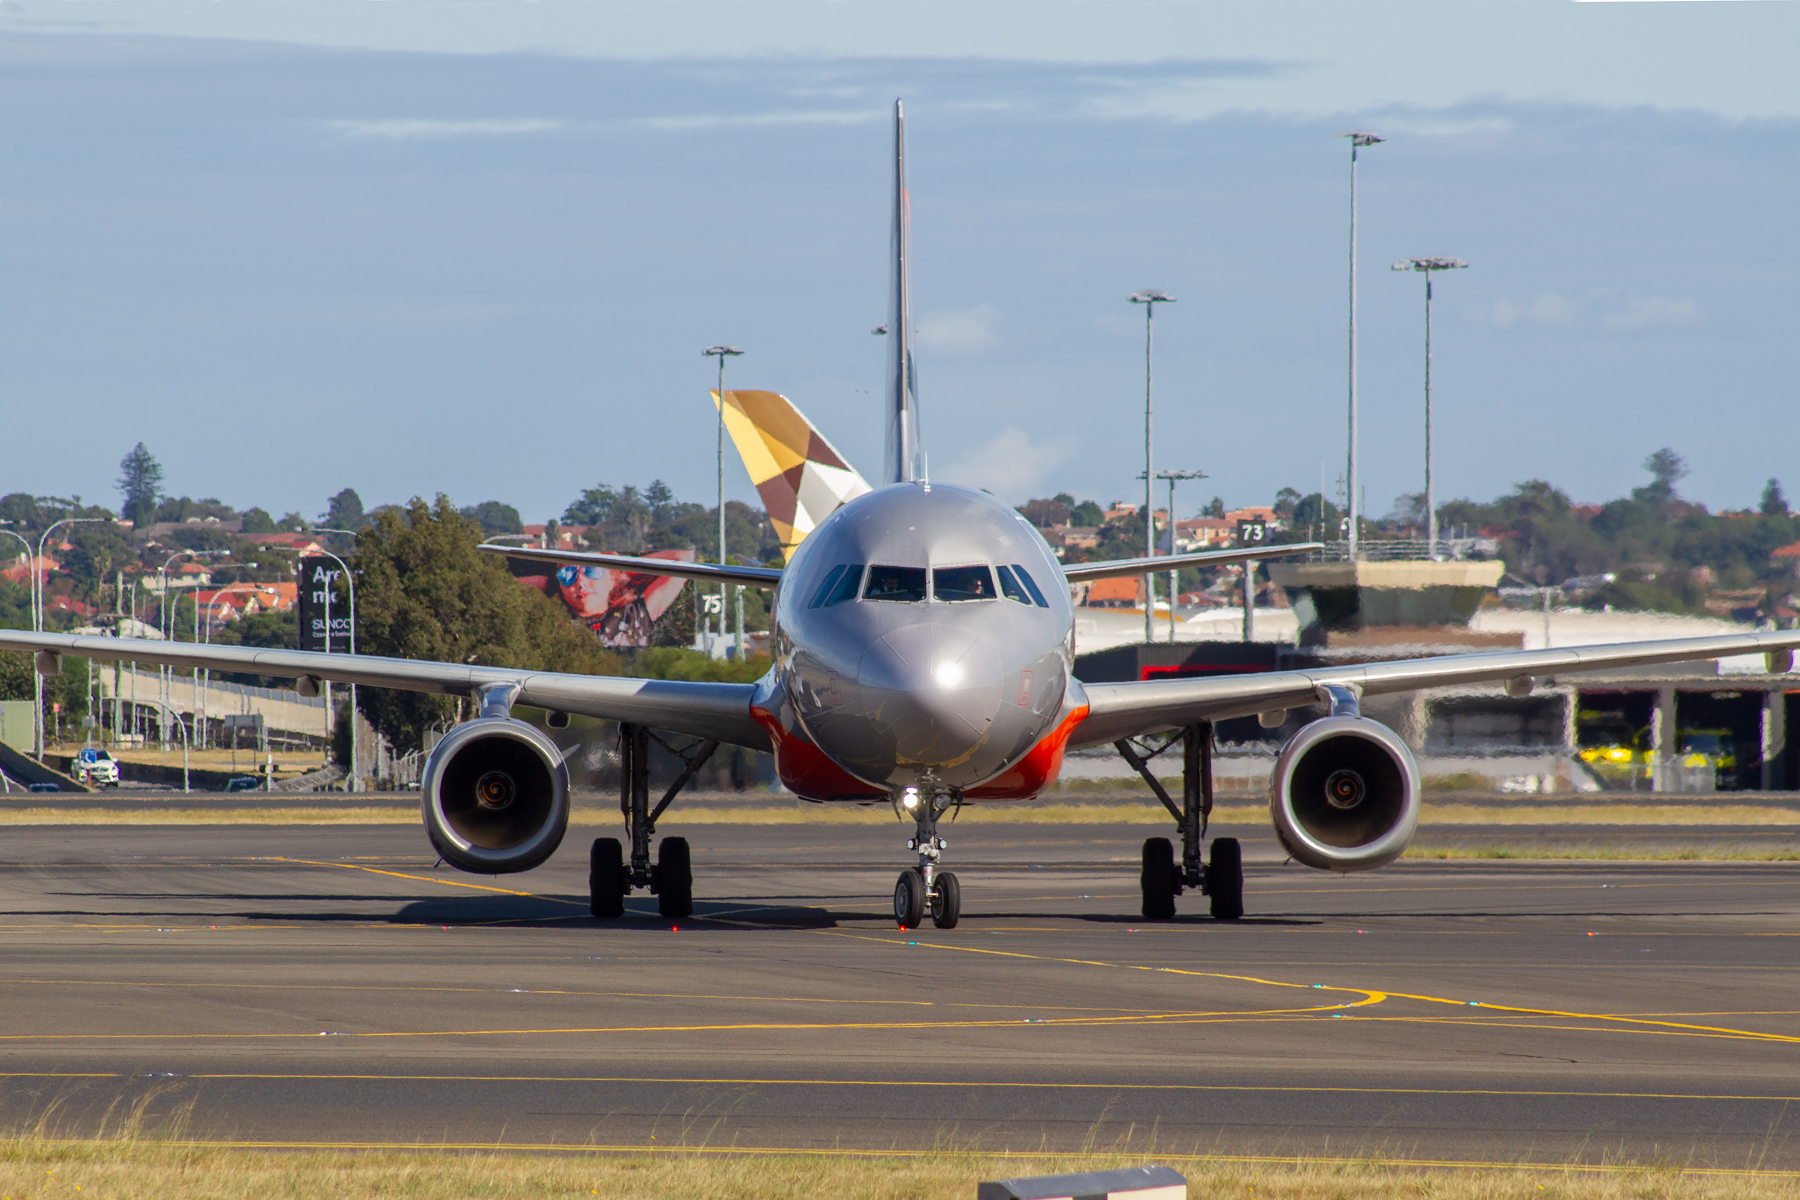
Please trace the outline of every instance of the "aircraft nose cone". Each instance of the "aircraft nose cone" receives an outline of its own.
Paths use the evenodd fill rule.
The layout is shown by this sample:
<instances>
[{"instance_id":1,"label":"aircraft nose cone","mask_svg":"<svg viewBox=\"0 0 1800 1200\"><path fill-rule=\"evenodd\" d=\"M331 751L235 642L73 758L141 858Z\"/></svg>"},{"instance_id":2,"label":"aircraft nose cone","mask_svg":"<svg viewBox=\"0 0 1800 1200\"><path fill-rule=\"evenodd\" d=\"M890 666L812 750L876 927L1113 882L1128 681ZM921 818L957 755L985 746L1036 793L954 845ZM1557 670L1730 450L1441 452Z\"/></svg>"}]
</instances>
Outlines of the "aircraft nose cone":
<instances>
[{"instance_id":1,"label":"aircraft nose cone","mask_svg":"<svg viewBox=\"0 0 1800 1200\"><path fill-rule=\"evenodd\" d=\"M858 683L876 703L875 716L900 763L921 766L951 766L966 760L985 741L1001 705L1002 667L998 649L984 637L954 626L920 623L893 630L868 647L859 664Z\"/></svg>"}]
</instances>

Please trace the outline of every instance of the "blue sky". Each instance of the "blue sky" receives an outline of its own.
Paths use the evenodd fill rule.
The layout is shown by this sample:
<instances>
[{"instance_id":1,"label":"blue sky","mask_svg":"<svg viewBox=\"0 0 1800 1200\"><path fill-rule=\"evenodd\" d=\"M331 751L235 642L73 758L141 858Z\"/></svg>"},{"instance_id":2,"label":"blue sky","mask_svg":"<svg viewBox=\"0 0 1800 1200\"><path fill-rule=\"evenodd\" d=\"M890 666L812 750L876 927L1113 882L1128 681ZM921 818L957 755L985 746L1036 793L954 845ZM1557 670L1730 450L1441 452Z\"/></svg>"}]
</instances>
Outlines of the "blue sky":
<instances>
[{"instance_id":1,"label":"blue sky","mask_svg":"<svg viewBox=\"0 0 1800 1200\"><path fill-rule=\"evenodd\" d=\"M172 491L315 514L344 485L376 504L445 490L462 502L501 498L541 521L589 485L665 479L685 498L712 494L709 343L742 344L730 383L785 391L860 465L876 463L886 232L886 112L896 94L909 104L924 428L933 471L1016 498L1062 490L1106 500L1132 494L1141 465L1142 319L1124 296L1154 286L1179 297L1157 317L1158 464L1207 470L1181 502L1253 503L1339 475L1343 451L1347 150L1332 134L1367 127L1391 138L1365 154L1361 179L1363 473L1374 512L1420 484L1422 283L1387 269L1397 257L1453 253L1473 266L1440 281L1436 328L1440 495L1486 498L1534 475L1596 500L1642 483L1641 459L1666 443L1690 459L1685 492L1716 507L1750 505L1768 475L1800 485L1790 461L1800 426L1793 379L1800 86L1791 64L1800 7L1786 3L1003 4L861 3L118 4L0 4L0 406L8 436L0 488L113 501L117 459L141 439L164 461ZM754 496L734 461L729 494Z\"/></svg>"}]
</instances>

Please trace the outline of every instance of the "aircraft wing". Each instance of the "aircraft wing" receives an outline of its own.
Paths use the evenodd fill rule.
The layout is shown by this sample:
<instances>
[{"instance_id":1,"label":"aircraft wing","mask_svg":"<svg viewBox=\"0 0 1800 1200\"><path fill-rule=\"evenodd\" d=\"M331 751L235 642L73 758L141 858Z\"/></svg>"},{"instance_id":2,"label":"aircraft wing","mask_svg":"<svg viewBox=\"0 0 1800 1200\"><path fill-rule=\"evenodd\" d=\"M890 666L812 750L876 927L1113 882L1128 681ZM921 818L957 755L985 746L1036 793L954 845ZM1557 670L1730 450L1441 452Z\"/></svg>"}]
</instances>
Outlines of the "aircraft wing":
<instances>
[{"instance_id":1,"label":"aircraft wing","mask_svg":"<svg viewBox=\"0 0 1800 1200\"><path fill-rule=\"evenodd\" d=\"M1298 543L1256 548L1201 552L1076 564L1064 567L1065 578L1071 583L1160 572L1190 567L1211 566L1311 552L1324 549L1321 543Z\"/></svg>"},{"instance_id":2,"label":"aircraft wing","mask_svg":"<svg viewBox=\"0 0 1800 1200\"><path fill-rule=\"evenodd\" d=\"M1077 726L1069 743L1075 747L1108 744L1121 738L1178 728L1204 720L1218 720L1321 703L1320 689L1327 685L1347 685L1365 695L1607 670L1762 653L1772 673L1792 670L1794 649L1800 648L1800 630L1540 650L1445 656L1372 664L1230 676L1083 685L1089 706L1087 719Z\"/></svg>"},{"instance_id":3,"label":"aircraft wing","mask_svg":"<svg viewBox=\"0 0 1800 1200\"><path fill-rule=\"evenodd\" d=\"M371 656L0 630L0 650L33 651L110 661L131 661L187 668L242 672L472 697L484 686L512 683L521 689L513 703L651 727L766 751L771 748L766 732L749 715L755 685L653 680L571 674Z\"/></svg>"},{"instance_id":4,"label":"aircraft wing","mask_svg":"<svg viewBox=\"0 0 1800 1200\"><path fill-rule=\"evenodd\" d=\"M707 583L737 583L772 589L780 583L783 573L782 569L690 562L669 559L586 552L552 550L483 544L477 548L483 552L509 558L584 566L597 566L617 571L682 578Z\"/></svg>"}]
</instances>

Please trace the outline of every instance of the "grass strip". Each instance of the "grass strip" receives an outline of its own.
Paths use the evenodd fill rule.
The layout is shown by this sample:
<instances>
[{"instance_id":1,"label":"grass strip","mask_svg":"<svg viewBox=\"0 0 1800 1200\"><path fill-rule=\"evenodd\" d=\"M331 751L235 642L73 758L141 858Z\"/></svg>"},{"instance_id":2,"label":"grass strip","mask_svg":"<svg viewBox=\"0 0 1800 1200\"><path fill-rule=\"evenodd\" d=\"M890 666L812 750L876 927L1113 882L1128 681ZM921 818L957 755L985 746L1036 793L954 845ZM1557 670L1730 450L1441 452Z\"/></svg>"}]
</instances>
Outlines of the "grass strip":
<instances>
[{"instance_id":1,"label":"grass strip","mask_svg":"<svg viewBox=\"0 0 1800 1200\"><path fill-rule=\"evenodd\" d=\"M269 1196L393 1197L429 1200L475 1197L641 1197L662 1200L780 1200L832 1196L899 1200L969 1200L979 1181L1153 1164L1170 1165L1188 1177L1190 1197L1256 1197L1262 1200L1376 1200L1401 1195L1449 1200L1760 1200L1796 1196L1800 1172L1748 1169L1732 1170L1671 1163L1470 1163L1381 1156L1264 1156L1120 1149L1082 1153L985 1153L952 1149L787 1151L686 1147L613 1149L548 1146L409 1146L267 1142L238 1144L126 1138L67 1140L32 1135L0 1141L0 1198L54 1195L89 1197L152 1196L198 1200L261 1200Z\"/></svg>"}]
</instances>

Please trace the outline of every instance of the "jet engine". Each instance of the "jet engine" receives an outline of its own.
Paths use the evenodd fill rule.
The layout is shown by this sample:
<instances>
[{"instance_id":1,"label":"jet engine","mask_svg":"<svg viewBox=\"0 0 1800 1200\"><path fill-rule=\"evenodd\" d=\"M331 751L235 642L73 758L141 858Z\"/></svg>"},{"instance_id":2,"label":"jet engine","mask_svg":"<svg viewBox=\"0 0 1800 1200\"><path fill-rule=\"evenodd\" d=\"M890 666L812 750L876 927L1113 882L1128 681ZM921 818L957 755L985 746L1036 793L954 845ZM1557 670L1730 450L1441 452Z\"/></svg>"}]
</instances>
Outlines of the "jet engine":
<instances>
[{"instance_id":1,"label":"jet engine","mask_svg":"<svg viewBox=\"0 0 1800 1200\"><path fill-rule=\"evenodd\" d=\"M1386 725L1358 716L1330 716L1307 725L1288 742L1278 757L1271 782L1271 811L1276 834L1291 856L1309 867L1346 872L1380 868L1400 856L1415 833L1419 815L1419 779L1416 764L1404 743Z\"/></svg>"},{"instance_id":2,"label":"jet engine","mask_svg":"<svg viewBox=\"0 0 1800 1200\"><path fill-rule=\"evenodd\" d=\"M423 820L434 848L446 861L465 871L494 874L522 871L538 866L557 849L566 831L569 814L568 774L561 751L539 730L514 718L497 716L477 719L457 726L438 743L427 760L421 782Z\"/></svg>"}]
</instances>

